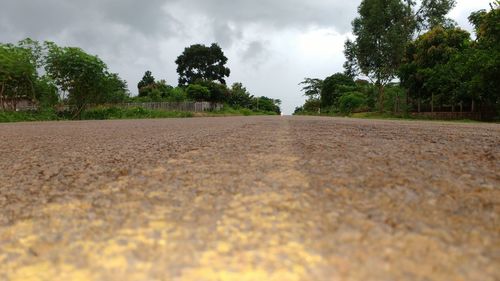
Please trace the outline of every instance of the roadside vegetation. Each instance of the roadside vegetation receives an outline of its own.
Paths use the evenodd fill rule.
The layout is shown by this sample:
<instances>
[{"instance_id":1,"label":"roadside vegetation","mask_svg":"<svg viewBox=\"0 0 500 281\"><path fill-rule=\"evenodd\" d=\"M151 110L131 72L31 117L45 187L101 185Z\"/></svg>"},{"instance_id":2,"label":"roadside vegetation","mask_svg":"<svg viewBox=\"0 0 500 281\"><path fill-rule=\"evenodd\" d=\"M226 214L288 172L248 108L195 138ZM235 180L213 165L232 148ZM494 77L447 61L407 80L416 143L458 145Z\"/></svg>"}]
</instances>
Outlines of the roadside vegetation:
<instances>
[{"instance_id":1,"label":"roadside vegetation","mask_svg":"<svg viewBox=\"0 0 500 281\"><path fill-rule=\"evenodd\" d=\"M61 47L52 42L41 43L28 38L15 44L0 44L0 122L33 121L77 119L115 119L146 118L191 117L196 115L188 112L169 112L140 108L128 109L119 105L126 103L175 102L210 102L224 105L222 111L209 114L229 115L280 114L280 100L264 97L254 97L240 82L228 87L225 80L230 74L230 70L226 67L227 59L218 44L207 46L197 44L186 48L176 61L178 67L179 79L177 87L170 85L164 80L156 80L151 72L147 71L137 85L138 96L131 96L127 83L116 73L111 72L108 67L100 58L75 47Z\"/></svg>"},{"instance_id":2,"label":"roadside vegetation","mask_svg":"<svg viewBox=\"0 0 500 281\"><path fill-rule=\"evenodd\" d=\"M420 1L420 2L397 0L364 0L359 7L359 16L352 22L354 38L345 42L345 56L344 73L336 73L324 79L306 78L300 84L307 99L304 105L296 108L295 113L300 115L369 116L428 119L432 114L419 114L425 112L436 113L440 112L461 113L456 116L468 116L464 112L473 113L481 119L498 121L500 117L500 46L500 1L491 2L489 9L475 12L470 15L469 20L475 27L475 38L446 16L455 5L455 0Z\"/></svg>"}]
</instances>

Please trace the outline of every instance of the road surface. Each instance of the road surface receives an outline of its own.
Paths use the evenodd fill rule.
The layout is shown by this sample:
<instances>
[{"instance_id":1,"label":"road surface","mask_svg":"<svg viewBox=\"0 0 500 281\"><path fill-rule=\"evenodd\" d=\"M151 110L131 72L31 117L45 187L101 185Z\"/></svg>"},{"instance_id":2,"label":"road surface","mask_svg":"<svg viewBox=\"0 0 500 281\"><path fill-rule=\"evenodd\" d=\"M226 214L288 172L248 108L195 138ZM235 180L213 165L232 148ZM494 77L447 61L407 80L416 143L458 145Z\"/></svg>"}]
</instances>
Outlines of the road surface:
<instances>
[{"instance_id":1,"label":"road surface","mask_svg":"<svg viewBox=\"0 0 500 281\"><path fill-rule=\"evenodd\" d=\"M500 126L496 124L464 124L359 120L309 117L237 117L126 121L64 122L0 124L0 280L208 280L500 280Z\"/></svg>"}]
</instances>

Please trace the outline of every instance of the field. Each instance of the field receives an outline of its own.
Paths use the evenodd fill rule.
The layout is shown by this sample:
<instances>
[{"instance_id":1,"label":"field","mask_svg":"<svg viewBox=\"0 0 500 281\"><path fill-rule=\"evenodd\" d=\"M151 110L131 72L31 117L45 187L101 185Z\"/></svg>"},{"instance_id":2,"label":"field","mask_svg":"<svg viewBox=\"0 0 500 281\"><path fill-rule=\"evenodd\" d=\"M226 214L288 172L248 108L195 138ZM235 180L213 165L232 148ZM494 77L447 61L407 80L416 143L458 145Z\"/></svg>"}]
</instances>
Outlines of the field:
<instances>
[{"instance_id":1,"label":"field","mask_svg":"<svg viewBox=\"0 0 500 281\"><path fill-rule=\"evenodd\" d=\"M500 126L496 124L478 124L310 117L259 116L245 117L94 121L0 124L0 280L396 280L500 280L500 275Z\"/></svg>"}]
</instances>

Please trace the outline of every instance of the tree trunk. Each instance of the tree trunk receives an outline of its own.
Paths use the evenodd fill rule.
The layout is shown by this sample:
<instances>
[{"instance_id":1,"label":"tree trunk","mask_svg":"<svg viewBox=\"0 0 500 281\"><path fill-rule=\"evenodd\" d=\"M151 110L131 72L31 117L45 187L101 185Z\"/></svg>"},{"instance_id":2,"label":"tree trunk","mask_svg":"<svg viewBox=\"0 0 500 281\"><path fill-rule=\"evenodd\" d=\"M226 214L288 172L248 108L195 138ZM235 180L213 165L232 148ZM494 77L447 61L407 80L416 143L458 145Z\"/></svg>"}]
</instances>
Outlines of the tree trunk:
<instances>
[{"instance_id":1,"label":"tree trunk","mask_svg":"<svg viewBox=\"0 0 500 281\"><path fill-rule=\"evenodd\" d=\"M460 105L460 113L464 112L463 111L463 103L461 100Z\"/></svg>"},{"instance_id":2,"label":"tree trunk","mask_svg":"<svg viewBox=\"0 0 500 281\"><path fill-rule=\"evenodd\" d=\"M422 112L421 111L421 101L419 96L417 103L418 103L418 113Z\"/></svg>"},{"instance_id":3,"label":"tree trunk","mask_svg":"<svg viewBox=\"0 0 500 281\"><path fill-rule=\"evenodd\" d=\"M409 91L407 91L406 96L406 114L410 113L409 112L410 107L409 106Z\"/></svg>"},{"instance_id":4,"label":"tree trunk","mask_svg":"<svg viewBox=\"0 0 500 281\"><path fill-rule=\"evenodd\" d=\"M472 100L471 105L471 112L475 112L475 102L476 101Z\"/></svg>"},{"instance_id":5,"label":"tree trunk","mask_svg":"<svg viewBox=\"0 0 500 281\"><path fill-rule=\"evenodd\" d=\"M0 106L2 110L5 110L4 98L3 94L4 94L5 85L3 84L2 83L0 90Z\"/></svg>"},{"instance_id":6,"label":"tree trunk","mask_svg":"<svg viewBox=\"0 0 500 281\"><path fill-rule=\"evenodd\" d=\"M378 88L379 86L379 109L380 113L383 113L384 109L384 87L383 85L379 83Z\"/></svg>"},{"instance_id":7,"label":"tree trunk","mask_svg":"<svg viewBox=\"0 0 500 281\"><path fill-rule=\"evenodd\" d=\"M432 92L431 99L431 112L434 113L434 95Z\"/></svg>"}]
</instances>

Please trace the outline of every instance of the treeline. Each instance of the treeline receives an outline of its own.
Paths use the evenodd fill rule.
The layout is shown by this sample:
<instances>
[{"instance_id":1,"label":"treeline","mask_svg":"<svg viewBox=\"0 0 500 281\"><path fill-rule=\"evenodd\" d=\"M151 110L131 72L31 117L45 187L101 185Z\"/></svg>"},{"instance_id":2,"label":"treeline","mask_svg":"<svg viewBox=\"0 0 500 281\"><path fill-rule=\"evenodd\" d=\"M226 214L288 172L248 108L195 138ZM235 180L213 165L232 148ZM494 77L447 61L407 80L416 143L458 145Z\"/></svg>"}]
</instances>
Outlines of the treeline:
<instances>
[{"instance_id":1,"label":"treeline","mask_svg":"<svg viewBox=\"0 0 500 281\"><path fill-rule=\"evenodd\" d=\"M205 101L222 103L237 109L242 108L263 112L280 113L280 105L281 101L265 97L253 97L241 83L235 83L230 88L226 86L225 78L229 76L230 70L225 66L227 59L219 46L215 44L209 47L197 44L187 48L177 59L179 78L179 85L175 87L167 84L165 80L156 81L151 72L147 71L138 85L139 95L131 98L127 84L118 74L110 72L108 66L97 56L88 54L80 48L59 46L52 42L41 43L30 39L26 39L16 44L0 44L0 110L15 111L21 101L28 101L40 110L62 105L71 108L78 117L90 105L114 104L129 102L158 102Z\"/></svg>"},{"instance_id":2,"label":"treeline","mask_svg":"<svg viewBox=\"0 0 500 281\"><path fill-rule=\"evenodd\" d=\"M343 113L375 111L402 114L426 111L432 112L441 111L457 112L462 111L480 112L490 118L498 118L500 110L500 23L500 1L490 4L490 9L472 13L468 19L475 27L475 39L446 16L455 4L454 0L421 1L419 6L412 1L392 0L363 0L359 8L359 16L353 22L354 41L348 40L345 45L346 60L344 73L338 73L323 80L307 78L301 83L304 92L308 99L304 105L296 109L296 113Z\"/></svg>"}]
</instances>

